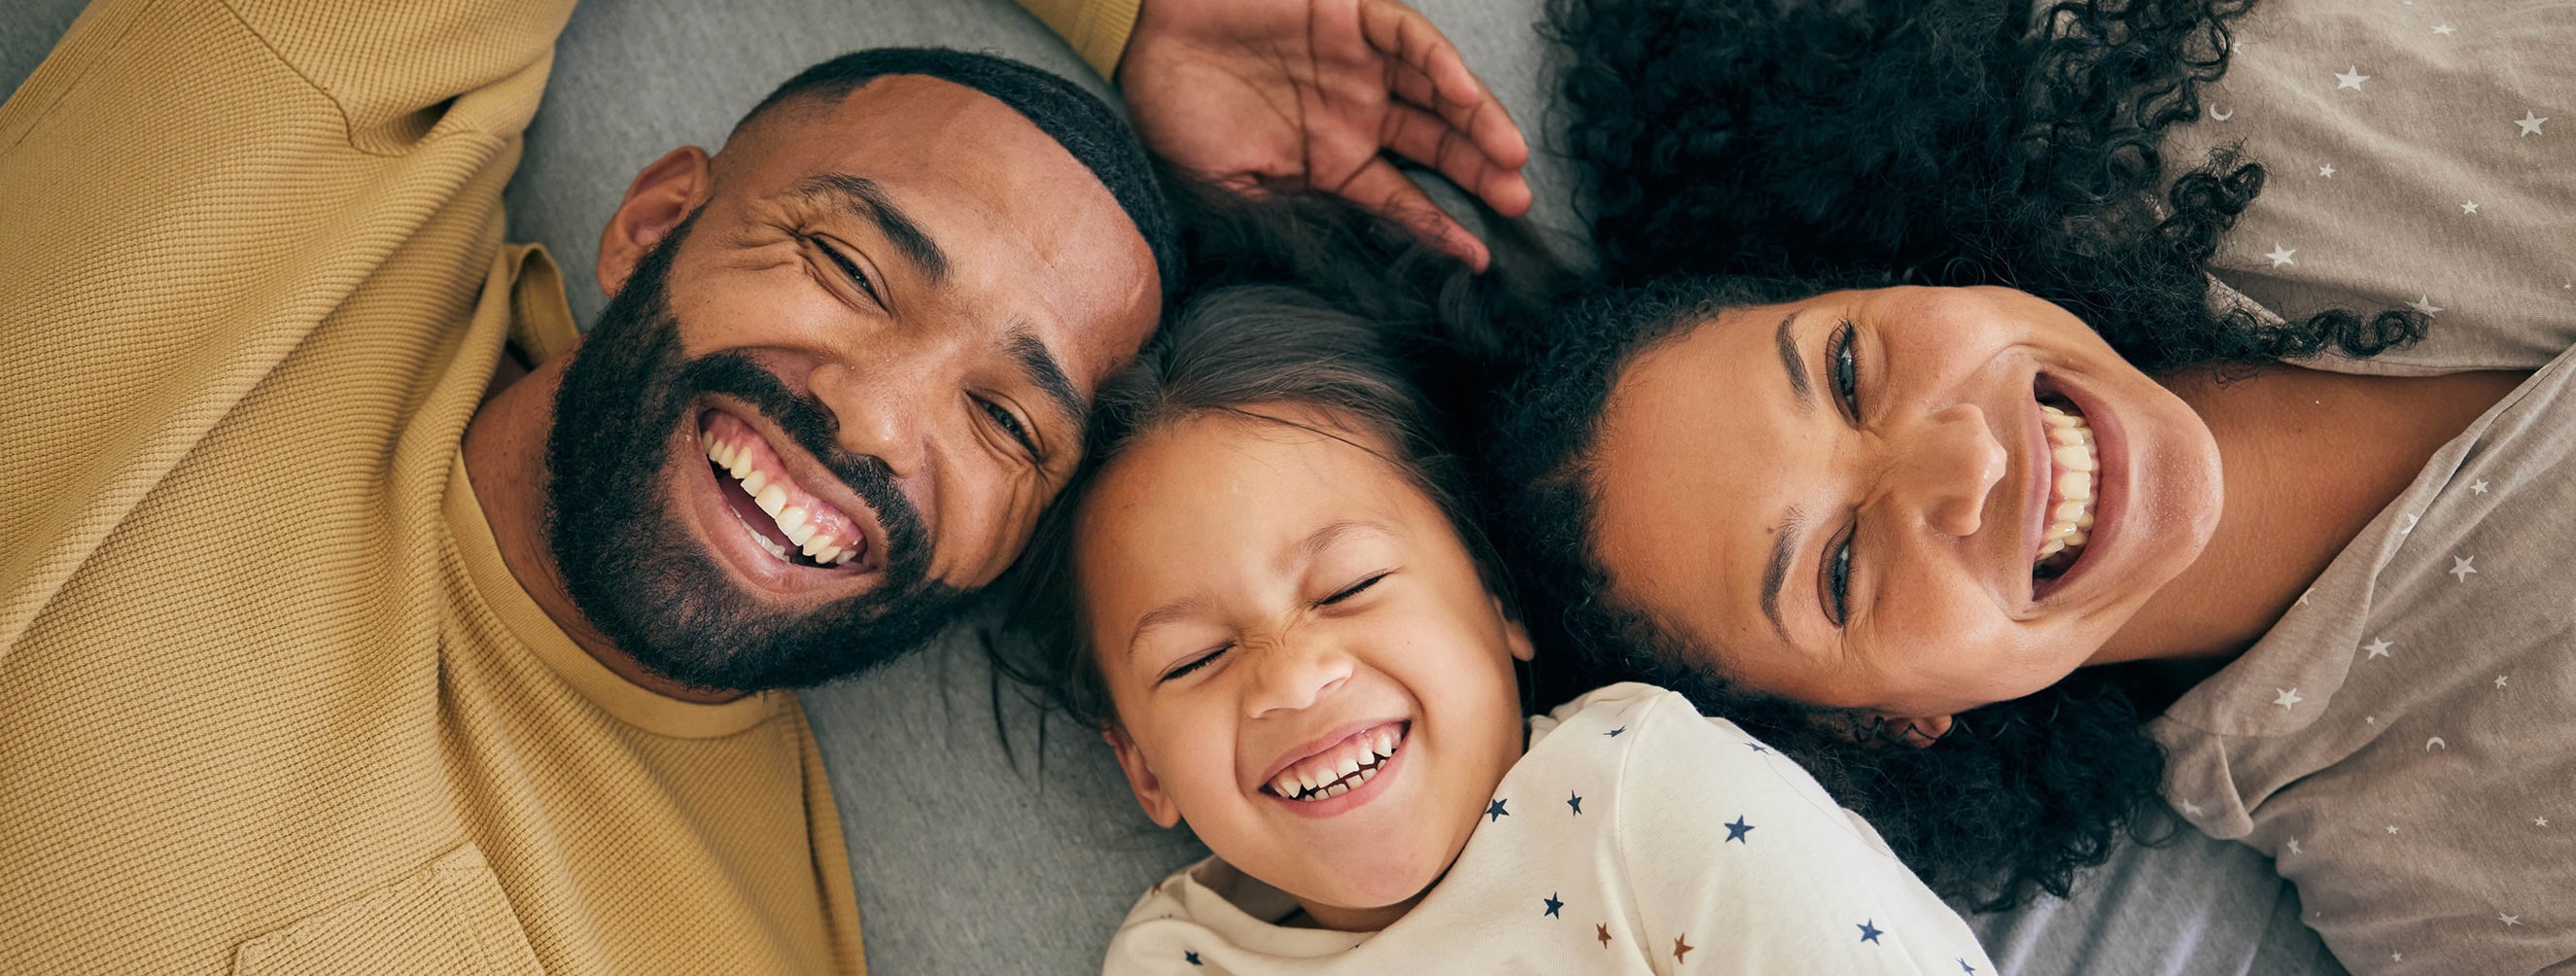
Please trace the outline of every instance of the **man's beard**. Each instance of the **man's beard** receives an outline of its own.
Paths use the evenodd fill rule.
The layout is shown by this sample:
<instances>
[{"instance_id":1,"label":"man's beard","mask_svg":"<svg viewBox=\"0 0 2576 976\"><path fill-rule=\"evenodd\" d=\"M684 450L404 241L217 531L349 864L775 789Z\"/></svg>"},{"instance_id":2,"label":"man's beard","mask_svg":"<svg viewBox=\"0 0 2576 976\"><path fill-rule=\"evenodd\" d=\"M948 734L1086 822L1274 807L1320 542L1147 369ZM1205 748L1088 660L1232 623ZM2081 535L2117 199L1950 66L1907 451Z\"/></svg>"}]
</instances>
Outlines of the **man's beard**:
<instances>
[{"instance_id":1,"label":"man's beard","mask_svg":"<svg viewBox=\"0 0 2576 976\"><path fill-rule=\"evenodd\" d=\"M671 263L695 216L675 228L644 258L578 348L557 393L548 444L547 523L553 555L572 601L592 627L654 674L700 689L741 692L814 685L884 664L922 646L959 613L970 594L926 577L931 545L918 515L880 460L843 451L834 441L835 421L748 357L734 352L686 359L664 288ZM878 588L802 613L774 612L743 591L678 517L680 478L714 476L702 454L675 459L681 424L697 424L703 395L722 394L754 407L841 479L874 509L885 531ZM733 490L730 479L718 478L718 490Z\"/></svg>"}]
</instances>

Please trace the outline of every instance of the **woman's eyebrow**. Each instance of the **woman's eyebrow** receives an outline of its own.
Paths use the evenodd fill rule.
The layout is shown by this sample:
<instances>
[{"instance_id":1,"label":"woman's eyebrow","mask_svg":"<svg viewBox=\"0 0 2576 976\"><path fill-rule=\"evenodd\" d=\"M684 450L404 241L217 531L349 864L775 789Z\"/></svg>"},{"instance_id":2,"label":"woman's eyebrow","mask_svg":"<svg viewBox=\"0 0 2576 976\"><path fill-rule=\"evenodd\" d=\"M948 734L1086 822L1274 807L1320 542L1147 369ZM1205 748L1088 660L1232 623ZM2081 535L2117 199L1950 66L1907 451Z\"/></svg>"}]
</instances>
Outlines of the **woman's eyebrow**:
<instances>
[{"instance_id":1,"label":"woman's eyebrow","mask_svg":"<svg viewBox=\"0 0 2576 976\"><path fill-rule=\"evenodd\" d=\"M1794 326L1798 313L1794 309L1781 320L1775 331L1775 343L1790 385L1802 411L1812 413L1815 408L1815 398L1807 376L1808 372L1794 336Z\"/></svg>"},{"instance_id":2,"label":"woman's eyebrow","mask_svg":"<svg viewBox=\"0 0 2576 976\"><path fill-rule=\"evenodd\" d=\"M1792 643L1778 609L1779 599L1784 587L1786 575L1806 526L1806 515L1802 508L1793 504L1786 512L1782 521L1773 531L1775 539L1764 574L1761 596L1761 608L1783 643Z\"/></svg>"}]
</instances>

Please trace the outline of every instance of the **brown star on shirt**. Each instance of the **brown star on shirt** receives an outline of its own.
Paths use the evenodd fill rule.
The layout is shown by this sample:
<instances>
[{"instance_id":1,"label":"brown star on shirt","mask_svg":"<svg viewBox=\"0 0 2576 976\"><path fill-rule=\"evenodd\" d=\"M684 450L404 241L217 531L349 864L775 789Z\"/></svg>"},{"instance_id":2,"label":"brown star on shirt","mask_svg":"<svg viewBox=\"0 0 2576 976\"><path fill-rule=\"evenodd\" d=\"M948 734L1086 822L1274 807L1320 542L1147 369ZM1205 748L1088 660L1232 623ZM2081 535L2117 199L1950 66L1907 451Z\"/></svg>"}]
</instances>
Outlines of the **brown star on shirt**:
<instances>
[{"instance_id":1,"label":"brown star on shirt","mask_svg":"<svg viewBox=\"0 0 2576 976\"><path fill-rule=\"evenodd\" d=\"M1686 943L1686 936L1676 937L1673 953L1676 959L1677 965L1683 962L1686 954L1696 948Z\"/></svg>"},{"instance_id":2,"label":"brown star on shirt","mask_svg":"<svg viewBox=\"0 0 2576 976\"><path fill-rule=\"evenodd\" d=\"M1596 937L1605 950L1608 948L1609 944L1612 940L1612 936L1608 932L1605 924L1596 924Z\"/></svg>"}]
</instances>

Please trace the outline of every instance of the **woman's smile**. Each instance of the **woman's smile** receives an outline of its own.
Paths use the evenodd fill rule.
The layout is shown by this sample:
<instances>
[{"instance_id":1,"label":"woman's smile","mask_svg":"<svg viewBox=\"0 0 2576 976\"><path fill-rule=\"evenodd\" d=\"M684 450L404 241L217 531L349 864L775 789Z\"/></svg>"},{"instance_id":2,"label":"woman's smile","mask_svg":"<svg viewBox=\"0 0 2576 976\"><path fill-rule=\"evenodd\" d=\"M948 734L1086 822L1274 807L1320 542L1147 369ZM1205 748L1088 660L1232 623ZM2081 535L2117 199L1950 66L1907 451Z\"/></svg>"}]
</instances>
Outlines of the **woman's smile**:
<instances>
[{"instance_id":1,"label":"woman's smile","mask_svg":"<svg viewBox=\"0 0 2576 976\"><path fill-rule=\"evenodd\" d=\"M1683 326L1641 350L1616 374L1603 410L1589 485L1599 499L1595 556L1625 600L1672 626L1718 670L1741 683L1819 703L1909 717L1945 714L2040 689L2085 662L2159 587L2188 567L2215 526L2221 499L2215 443L2188 406L2124 362L2076 318L2054 305L2010 289L1891 288L1730 310Z\"/></svg>"}]
</instances>

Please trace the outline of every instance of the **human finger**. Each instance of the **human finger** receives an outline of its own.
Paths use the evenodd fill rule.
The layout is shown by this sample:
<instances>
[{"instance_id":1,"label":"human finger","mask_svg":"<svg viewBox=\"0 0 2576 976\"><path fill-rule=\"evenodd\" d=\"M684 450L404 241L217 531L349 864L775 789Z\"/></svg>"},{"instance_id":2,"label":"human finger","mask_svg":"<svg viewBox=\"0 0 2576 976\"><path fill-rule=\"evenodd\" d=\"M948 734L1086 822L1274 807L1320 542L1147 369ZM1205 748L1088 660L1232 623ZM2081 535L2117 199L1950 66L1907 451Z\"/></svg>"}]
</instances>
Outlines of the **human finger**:
<instances>
[{"instance_id":1,"label":"human finger","mask_svg":"<svg viewBox=\"0 0 2576 976\"><path fill-rule=\"evenodd\" d=\"M1398 62L1391 66L1388 85L1397 103L1410 105L1434 112L1450 125L1470 136L1483 151L1500 165L1516 168L1527 163L1529 152L1526 140L1500 99L1489 96L1467 103L1448 101L1440 95L1431 79L1415 66Z\"/></svg>"},{"instance_id":2,"label":"human finger","mask_svg":"<svg viewBox=\"0 0 2576 976\"><path fill-rule=\"evenodd\" d=\"M1430 247L1459 259L1479 273L1489 265L1490 253L1485 245L1435 204L1428 195L1390 162L1381 158L1365 164L1332 191L1356 203L1382 214L1419 235Z\"/></svg>"},{"instance_id":3,"label":"human finger","mask_svg":"<svg viewBox=\"0 0 2576 976\"><path fill-rule=\"evenodd\" d=\"M1517 167L1527 162L1527 141L1499 99L1470 71L1453 43L1426 17L1395 0L1368 0L1362 7L1361 27L1371 46L1393 61L1386 84L1400 99L1437 114L1476 139L1479 146L1502 165Z\"/></svg>"},{"instance_id":4,"label":"human finger","mask_svg":"<svg viewBox=\"0 0 2576 976\"><path fill-rule=\"evenodd\" d=\"M1389 106L1380 142L1397 155L1431 168L1507 217L1525 213L1531 204L1531 191L1518 166L1507 165L1487 154L1479 144L1441 118L1407 105Z\"/></svg>"}]
</instances>

